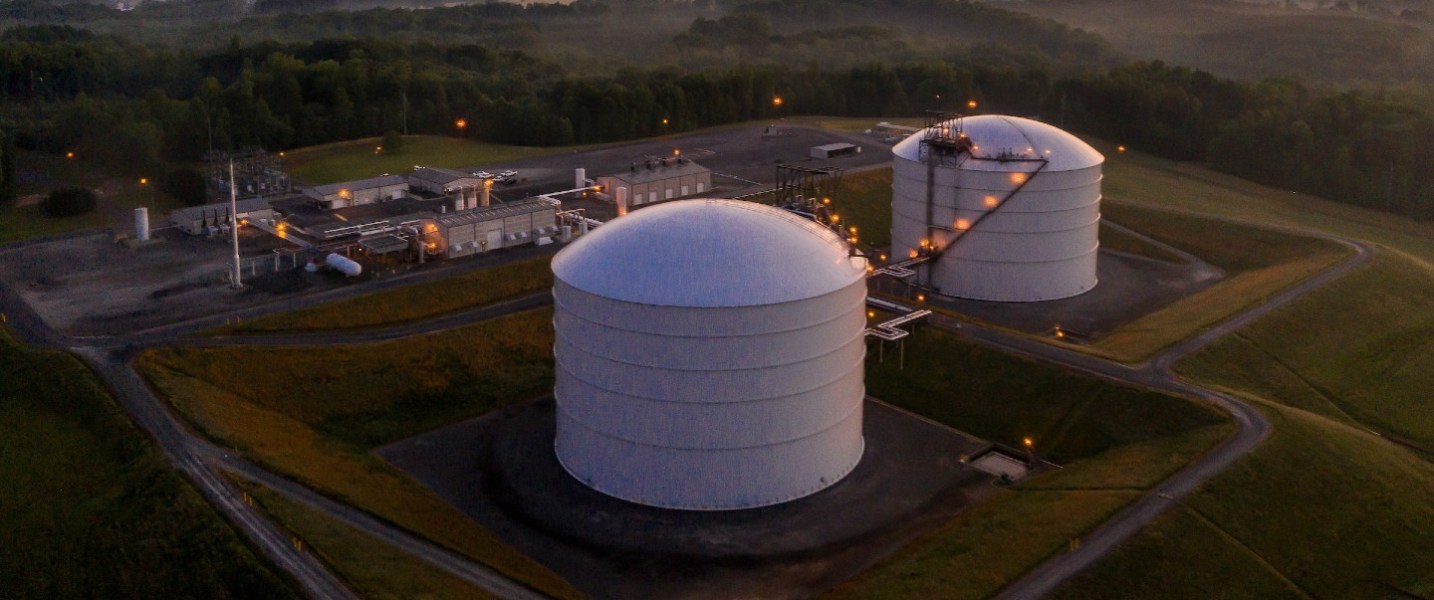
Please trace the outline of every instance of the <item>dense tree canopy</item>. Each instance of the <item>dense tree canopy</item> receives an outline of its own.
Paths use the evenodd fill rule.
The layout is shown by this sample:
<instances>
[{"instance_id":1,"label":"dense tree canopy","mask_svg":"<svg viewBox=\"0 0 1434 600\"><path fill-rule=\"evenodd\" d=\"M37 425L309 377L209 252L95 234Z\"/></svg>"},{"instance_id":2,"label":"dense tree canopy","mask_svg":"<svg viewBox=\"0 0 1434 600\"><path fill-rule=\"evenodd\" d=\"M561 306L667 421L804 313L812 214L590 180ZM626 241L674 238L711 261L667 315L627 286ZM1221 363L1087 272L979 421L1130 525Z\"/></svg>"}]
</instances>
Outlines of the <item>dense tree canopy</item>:
<instances>
[{"instance_id":1,"label":"dense tree canopy","mask_svg":"<svg viewBox=\"0 0 1434 600\"><path fill-rule=\"evenodd\" d=\"M1434 113L1429 106L1370 91L1315 92L1290 79L1245 83L1160 63L1137 63L1073 73L1056 54L1083 47L1084 33L1056 30L1050 36L1066 41L1018 46L994 42L843 67L761 60L695 70L672 66L622 69L610 75L591 75L516 51L476 45L366 38L328 38L299 43L232 41L216 50L200 51L145 46L68 27L14 27L0 35L0 108L16 124L15 137L22 146L57 152L76 150L127 172L157 172L167 163L193 163L210 150L256 145L275 150L395 132L463 135L502 143L548 145L617 141L753 119L809 114L882 117L916 115L929 108L963 108L967 99L978 99L984 109L1032 115L1174 159L1207 161L1216 168L1256 180L1420 218L1434 218L1434 148L1421 142L1434 133ZM750 49L832 43L831 36L891 44L906 43L878 27L841 27L811 35L771 34L766 21L804 10L803 0L750 3L725 18L697 20L672 43L694 52L720 51L735 44ZM951 11L977 10L968 3L945 0L904 0L896 6L938 4ZM596 10L596 3L556 10ZM858 8L875 0L846 0ZM469 125L460 131L453 125L460 117Z\"/></svg>"}]
</instances>

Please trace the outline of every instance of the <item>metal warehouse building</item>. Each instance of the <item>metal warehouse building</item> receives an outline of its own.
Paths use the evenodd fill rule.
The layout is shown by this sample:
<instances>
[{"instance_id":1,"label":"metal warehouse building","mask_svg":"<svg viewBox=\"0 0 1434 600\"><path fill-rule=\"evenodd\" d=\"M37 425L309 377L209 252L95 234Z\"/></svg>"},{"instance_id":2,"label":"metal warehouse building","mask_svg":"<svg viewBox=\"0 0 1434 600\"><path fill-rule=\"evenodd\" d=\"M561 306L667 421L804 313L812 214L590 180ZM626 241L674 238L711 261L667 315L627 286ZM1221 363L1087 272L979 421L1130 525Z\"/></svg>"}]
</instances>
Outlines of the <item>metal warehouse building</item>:
<instances>
[{"instance_id":1,"label":"metal warehouse building","mask_svg":"<svg viewBox=\"0 0 1434 600\"><path fill-rule=\"evenodd\" d=\"M862 430L866 266L833 231L778 208L733 200L687 200L650 207L615 220L577 240L553 259L557 422L555 452L570 475L597 491L636 503L674 509L699 510L747 509L786 502L816 493L843 479L860 462L865 446Z\"/></svg>"},{"instance_id":2,"label":"metal warehouse building","mask_svg":"<svg viewBox=\"0 0 1434 600\"><path fill-rule=\"evenodd\" d=\"M540 197L437 217L436 224L445 248L441 249L446 257L452 258L470 255L508 247L532 243L542 244L549 243L559 230L556 217L557 205L552 201Z\"/></svg>"},{"instance_id":3,"label":"metal warehouse building","mask_svg":"<svg viewBox=\"0 0 1434 600\"><path fill-rule=\"evenodd\" d=\"M618 204L620 213L631 207L704 193L711 189L711 171L685 158L650 159L643 163L633 163L628 172L598 177L597 181L604 192L611 195Z\"/></svg>"},{"instance_id":4,"label":"metal warehouse building","mask_svg":"<svg viewBox=\"0 0 1434 600\"><path fill-rule=\"evenodd\" d=\"M460 190L474 189L482 186L484 180L469 173L450 169L423 167L418 167L408 177L410 188L414 190L419 190L439 195L447 195Z\"/></svg>"},{"instance_id":5,"label":"metal warehouse building","mask_svg":"<svg viewBox=\"0 0 1434 600\"><path fill-rule=\"evenodd\" d=\"M317 204L331 210L404 198L410 189L409 179L398 175L387 175L379 177L312 187L303 192Z\"/></svg>"}]
</instances>

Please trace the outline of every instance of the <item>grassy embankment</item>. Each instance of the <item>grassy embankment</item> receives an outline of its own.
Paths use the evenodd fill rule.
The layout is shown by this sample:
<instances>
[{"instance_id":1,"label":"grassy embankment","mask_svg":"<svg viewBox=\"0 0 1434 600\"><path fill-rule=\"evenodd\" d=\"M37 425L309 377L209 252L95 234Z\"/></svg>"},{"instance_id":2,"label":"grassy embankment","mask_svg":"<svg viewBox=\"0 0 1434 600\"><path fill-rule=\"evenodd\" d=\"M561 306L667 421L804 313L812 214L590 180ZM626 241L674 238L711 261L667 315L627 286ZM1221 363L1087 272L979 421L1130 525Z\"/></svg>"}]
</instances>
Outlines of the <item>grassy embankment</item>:
<instances>
[{"instance_id":1,"label":"grassy embankment","mask_svg":"<svg viewBox=\"0 0 1434 600\"><path fill-rule=\"evenodd\" d=\"M268 514L299 539L329 567L348 583L360 596L371 600L429 598L488 600L495 597L452 575L391 547L324 514L301 505L263 487L244 486Z\"/></svg>"},{"instance_id":2,"label":"grassy embankment","mask_svg":"<svg viewBox=\"0 0 1434 600\"><path fill-rule=\"evenodd\" d=\"M1228 276L1215 285L1123 325L1089 347L1096 351L1119 360L1132 362L1145 358L1165 347L1192 336L1224 319L1314 275L1343 259L1351 252L1344 246L1328 241L1182 214L1176 214L1113 202L1103 205L1103 213L1115 221L1161 242L1190 253L1224 270Z\"/></svg>"},{"instance_id":3,"label":"grassy embankment","mask_svg":"<svg viewBox=\"0 0 1434 600\"><path fill-rule=\"evenodd\" d=\"M214 329L212 334L235 334L356 329L393 325L428 318L551 289L552 281L549 256L508 264L434 281L366 295Z\"/></svg>"},{"instance_id":4,"label":"grassy embankment","mask_svg":"<svg viewBox=\"0 0 1434 600\"><path fill-rule=\"evenodd\" d=\"M487 561L516 560L512 550L370 453L378 445L546 392L552 383L550 310L542 309L419 339L368 346L280 349L260 348L164 349L144 357L144 368L177 408L210 435L287 474L431 538ZM964 554L955 560L978 560L993 575L968 589L988 590L1059 548L1227 434L1230 426L1211 410L1158 394L1115 386L970 345L937 330L923 330L910 342L907 370L896 370L894 361L870 365L871 390L886 400L992 439L1019 446L1022 437L1034 436L1041 452L1067 464L1067 468L1002 492L998 501L947 527L919 561L925 569L947 564L943 545L1019 531L1026 541L1020 549ZM268 376L257 379L223 369L226 364L244 364ZM1050 509L1069 516L1026 520ZM1003 397L1002 409L991 405L990 397Z\"/></svg>"},{"instance_id":5,"label":"grassy embankment","mask_svg":"<svg viewBox=\"0 0 1434 600\"><path fill-rule=\"evenodd\" d=\"M1240 462L1183 501L1181 505L1061 590L1057 598L1349 598L1428 597L1434 593L1434 572L1428 568L1434 556L1434 498L1428 486L1434 479L1434 463L1363 431L1310 412L1262 402L1275 427L1271 438Z\"/></svg>"},{"instance_id":6,"label":"grassy embankment","mask_svg":"<svg viewBox=\"0 0 1434 600\"><path fill-rule=\"evenodd\" d=\"M1183 376L1257 401L1275 425L1274 435L1244 460L1187 499L1179 512L1168 515L1061 591L1060 598L1208 598L1215 589L1232 598L1434 596L1434 537L1434 496L1429 493L1434 467L1428 458L1365 431L1365 427L1427 447L1434 445L1431 423L1434 347L1434 226L1261 186L1192 166L1136 156L1113 166L1126 174L1113 180L1119 185L1138 177L1170 191L1169 202L1185 209L1329 232L1384 245L1372 264L1324 287L1191 357L1176 367Z\"/></svg>"},{"instance_id":7,"label":"grassy embankment","mask_svg":"<svg viewBox=\"0 0 1434 600\"><path fill-rule=\"evenodd\" d=\"M296 596L283 579L267 567L194 489L171 468L145 435L129 422L87 369L70 354L24 348L6 331L0 331L0 466L0 589L7 598L113 598L292 598Z\"/></svg>"},{"instance_id":8,"label":"grassy embankment","mask_svg":"<svg viewBox=\"0 0 1434 600\"><path fill-rule=\"evenodd\" d=\"M1212 409L1153 392L1118 386L963 342L955 336L932 328L922 328L908 340L906 370L897 369L896 361L868 365L868 385L872 395L936 420L986 438L1019 447L1024 437L1032 437L1037 451L1065 466L1000 491L992 500L960 516L828 594L832 598L981 598L989 595L1048 556L1063 551L1075 539L1227 435L1232 426Z\"/></svg>"},{"instance_id":9,"label":"grassy embankment","mask_svg":"<svg viewBox=\"0 0 1434 600\"><path fill-rule=\"evenodd\" d=\"M140 367L163 396L204 433L279 472L491 566L550 595L567 598L578 595L565 581L472 522L455 508L372 453L378 446L548 392L552 384L550 309L521 313L438 334L380 344L321 348L165 348L146 353L139 361Z\"/></svg>"},{"instance_id":10,"label":"grassy embankment","mask_svg":"<svg viewBox=\"0 0 1434 600\"><path fill-rule=\"evenodd\" d=\"M1344 277L1198 353L1177 367L1181 375L1205 384L1238 390L1347 424L1357 425L1434 450L1434 295L1434 270L1400 255L1376 255L1371 265Z\"/></svg>"}]
</instances>

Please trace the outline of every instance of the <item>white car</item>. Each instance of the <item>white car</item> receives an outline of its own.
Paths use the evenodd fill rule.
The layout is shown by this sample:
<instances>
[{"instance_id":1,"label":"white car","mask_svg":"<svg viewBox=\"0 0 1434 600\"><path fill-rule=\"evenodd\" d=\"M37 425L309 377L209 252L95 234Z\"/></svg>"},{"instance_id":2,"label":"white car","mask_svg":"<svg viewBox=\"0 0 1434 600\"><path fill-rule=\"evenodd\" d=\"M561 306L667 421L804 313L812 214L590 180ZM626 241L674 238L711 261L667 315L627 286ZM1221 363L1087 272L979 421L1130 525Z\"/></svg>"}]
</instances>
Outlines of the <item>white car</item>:
<instances>
[{"instance_id":1,"label":"white car","mask_svg":"<svg viewBox=\"0 0 1434 600\"><path fill-rule=\"evenodd\" d=\"M498 177L504 179L514 177L519 173L513 170L507 170L498 174Z\"/></svg>"},{"instance_id":2,"label":"white car","mask_svg":"<svg viewBox=\"0 0 1434 600\"><path fill-rule=\"evenodd\" d=\"M484 171L480 171L473 174L475 176L482 179L490 179L494 178L494 175L488 172Z\"/></svg>"}]
</instances>

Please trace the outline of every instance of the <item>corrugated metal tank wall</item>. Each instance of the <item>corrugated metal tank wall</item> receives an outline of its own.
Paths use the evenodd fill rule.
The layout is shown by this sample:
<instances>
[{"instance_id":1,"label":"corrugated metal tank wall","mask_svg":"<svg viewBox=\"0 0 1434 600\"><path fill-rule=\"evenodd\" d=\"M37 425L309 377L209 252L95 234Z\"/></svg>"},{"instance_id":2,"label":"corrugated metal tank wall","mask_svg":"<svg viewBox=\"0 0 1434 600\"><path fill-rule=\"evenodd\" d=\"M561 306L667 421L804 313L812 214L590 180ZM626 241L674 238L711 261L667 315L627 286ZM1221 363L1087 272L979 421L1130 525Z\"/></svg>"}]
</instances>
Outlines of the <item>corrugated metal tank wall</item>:
<instances>
[{"instance_id":1,"label":"corrugated metal tank wall","mask_svg":"<svg viewBox=\"0 0 1434 600\"><path fill-rule=\"evenodd\" d=\"M958 167L950 164L935 166L931 192L933 223L946 229L927 232L928 167L916 154L921 132L899 145L894 157L892 251L898 257L920 248L923 238L943 249L939 259L922 267L940 293L963 298L996 301L1044 301L1076 296L1097 285L1097 258L1103 157L1081 141L1048 125L1012 117L985 116L964 118L964 129L978 148L973 155L1009 150L992 138L1009 138L1011 129L1022 135L1017 153L1030 149L1030 156L1048 156L1051 164L1036 174L1037 162L1023 161L967 160Z\"/></svg>"},{"instance_id":2,"label":"corrugated metal tank wall","mask_svg":"<svg viewBox=\"0 0 1434 600\"><path fill-rule=\"evenodd\" d=\"M863 453L862 418L865 303L864 263L847 258L836 235L822 229L821 249L792 263L790 254L804 248L768 244L750 225L754 205L729 201L686 201L644 209L610 223L575 243L554 261L558 431L555 448L560 461L573 476L598 491L640 504L690 510L728 510L771 505L810 495L839 481L858 463ZM621 260L622 250L582 248L583 241L597 241L598 235L634 237L640 253L672 254L692 251L733 255L713 261L753 270L753 281L732 280L701 265L663 285L685 288L670 295L695 301L663 304L663 292L620 298L579 288L599 257ZM735 238L726 243L666 245L639 221L658 212L688 214L659 224L664 227L718 228L715 240L741 231L756 237ZM760 270L775 267L833 271L837 277L791 290L776 302L759 291L785 276ZM812 231L786 212L759 206L756 217L778 225L771 234L811 239ZM711 285L712 303L691 292ZM763 249L782 254L764 266ZM609 268L645 268L622 260Z\"/></svg>"}]
</instances>

